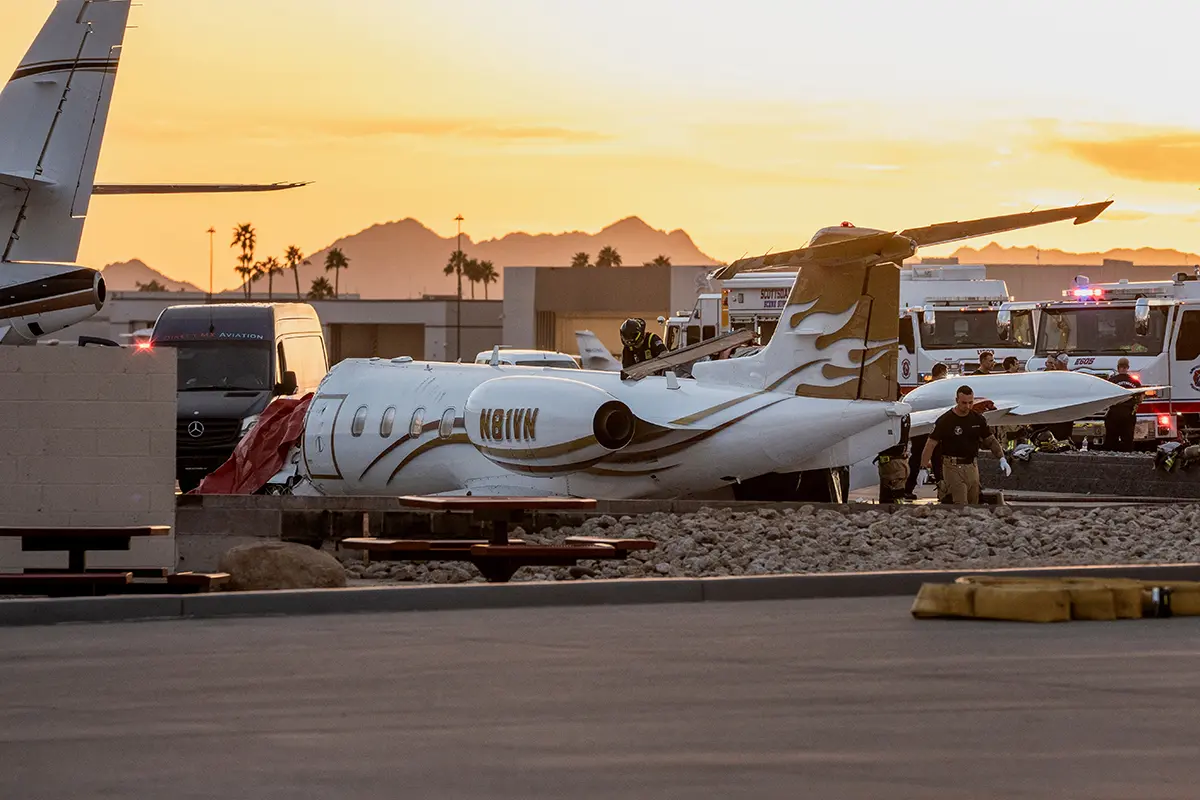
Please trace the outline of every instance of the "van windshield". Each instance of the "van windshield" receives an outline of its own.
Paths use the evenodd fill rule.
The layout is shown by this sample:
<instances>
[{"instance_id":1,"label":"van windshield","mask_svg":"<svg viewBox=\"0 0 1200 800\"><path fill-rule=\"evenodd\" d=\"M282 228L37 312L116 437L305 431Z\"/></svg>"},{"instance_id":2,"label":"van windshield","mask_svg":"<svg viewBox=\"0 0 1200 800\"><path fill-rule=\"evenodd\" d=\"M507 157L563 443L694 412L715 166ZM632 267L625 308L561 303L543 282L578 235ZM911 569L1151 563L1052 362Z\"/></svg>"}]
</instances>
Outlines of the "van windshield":
<instances>
[{"instance_id":1,"label":"van windshield","mask_svg":"<svg viewBox=\"0 0 1200 800\"><path fill-rule=\"evenodd\" d=\"M175 341L159 342L160 346L172 346L178 351L178 391L226 390L263 391L273 389L272 352L270 345L262 342L246 343L223 341L219 342L207 341L196 342Z\"/></svg>"},{"instance_id":2,"label":"van windshield","mask_svg":"<svg viewBox=\"0 0 1200 800\"><path fill-rule=\"evenodd\" d=\"M1162 353L1167 321L1167 308L1153 305L1150 309L1150 330L1146 336L1137 336L1134 329L1135 316L1133 307L1092 306L1043 310L1039 326L1036 355L1045 355L1055 352L1092 355L1121 355L1125 354L1156 355Z\"/></svg>"},{"instance_id":3,"label":"van windshield","mask_svg":"<svg viewBox=\"0 0 1200 800\"><path fill-rule=\"evenodd\" d=\"M923 324L919 326L920 345L927 350L966 348L1023 348L1032 347L1034 343L1034 329L1031 310L1015 310L1011 311L1012 332L1008 341L1001 340L996 324L997 309L973 311L949 311L936 309L933 331L929 331Z\"/></svg>"}]
</instances>

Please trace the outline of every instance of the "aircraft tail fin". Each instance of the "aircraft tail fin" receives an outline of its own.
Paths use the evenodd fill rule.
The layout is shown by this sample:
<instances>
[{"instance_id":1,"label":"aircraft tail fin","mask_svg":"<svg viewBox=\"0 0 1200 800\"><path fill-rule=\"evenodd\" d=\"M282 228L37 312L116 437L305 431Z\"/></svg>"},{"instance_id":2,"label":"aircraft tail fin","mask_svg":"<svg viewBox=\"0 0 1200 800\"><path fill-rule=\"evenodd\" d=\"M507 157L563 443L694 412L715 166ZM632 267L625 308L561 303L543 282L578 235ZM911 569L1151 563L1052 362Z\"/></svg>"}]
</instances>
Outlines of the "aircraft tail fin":
<instances>
[{"instance_id":1,"label":"aircraft tail fin","mask_svg":"<svg viewBox=\"0 0 1200 800\"><path fill-rule=\"evenodd\" d=\"M835 264L807 263L801 268L775 330L767 346L752 356L694 364L693 374L699 381L731 384L814 398L892 401L898 399L899 269L894 263L863 263Z\"/></svg>"},{"instance_id":2,"label":"aircraft tail fin","mask_svg":"<svg viewBox=\"0 0 1200 800\"><path fill-rule=\"evenodd\" d=\"M41 30L0 94L0 247L3 261L73 262L77 256L108 113L131 0L59 0Z\"/></svg>"},{"instance_id":3,"label":"aircraft tail fin","mask_svg":"<svg viewBox=\"0 0 1200 800\"><path fill-rule=\"evenodd\" d=\"M581 362L584 369L602 371L621 371L621 364L593 332L585 330L575 332Z\"/></svg>"},{"instance_id":4,"label":"aircraft tail fin","mask_svg":"<svg viewBox=\"0 0 1200 800\"><path fill-rule=\"evenodd\" d=\"M811 264L801 268L773 336L761 353L768 390L783 391L809 397L890 401L898 399L899 268L891 263L830 266Z\"/></svg>"}]
</instances>

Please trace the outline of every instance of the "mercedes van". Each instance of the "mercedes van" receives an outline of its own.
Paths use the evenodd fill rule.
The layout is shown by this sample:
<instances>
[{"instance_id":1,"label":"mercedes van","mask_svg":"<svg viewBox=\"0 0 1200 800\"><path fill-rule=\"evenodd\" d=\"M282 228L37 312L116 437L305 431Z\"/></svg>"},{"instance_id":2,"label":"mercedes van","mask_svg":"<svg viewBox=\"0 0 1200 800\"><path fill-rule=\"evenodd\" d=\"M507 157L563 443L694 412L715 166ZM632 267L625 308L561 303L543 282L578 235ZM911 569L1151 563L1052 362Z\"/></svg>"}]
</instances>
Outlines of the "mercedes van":
<instances>
[{"instance_id":1,"label":"mercedes van","mask_svg":"<svg viewBox=\"0 0 1200 800\"><path fill-rule=\"evenodd\" d=\"M199 484L200 480L227 460L244 434L254 425L267 405L276 397L299 397L315 391L328 370L328 358L319 318L311 305L302 303L239 303L171 306L160 312L148 344L149 348L174 347L178 355L178 387L176 469L180 490L186 493Z\"/></svg>"}]
</instances>

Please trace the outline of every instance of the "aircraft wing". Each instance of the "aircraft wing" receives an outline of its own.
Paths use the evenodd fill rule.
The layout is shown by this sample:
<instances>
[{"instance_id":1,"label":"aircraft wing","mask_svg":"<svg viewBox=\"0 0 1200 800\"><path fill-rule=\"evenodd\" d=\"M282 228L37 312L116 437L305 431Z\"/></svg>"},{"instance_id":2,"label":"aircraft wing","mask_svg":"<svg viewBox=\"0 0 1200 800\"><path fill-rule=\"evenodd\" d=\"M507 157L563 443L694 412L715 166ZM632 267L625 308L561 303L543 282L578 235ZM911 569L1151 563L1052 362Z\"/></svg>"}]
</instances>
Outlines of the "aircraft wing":
<instances>
[{"instance_id":1,"label":"aircraft wing","mask_svg":"<svg viewBox=\"0 0 1200 800\"><path fill-rule=\"evenodd\" d=\"M1144 393L1153 387L1126 389L1101 378L1083 372L1055 371L979 376L966 376L927 383L908 393L903 400L915 410L910 416L910 435L918 435L932 431L932 424L925 425L952 406L957 386L964 384L972 386L977 402L989 402L996 410L983 412L990 424L1009 425L1039 425L1072 421L1103 413L1112 406Z\"/></svg>"},{"instance_id":2,"label":"aircraft wing","mask_svg":"<svg viewBox=\"0 0 1200 800\"><path fill-rule=\"evenodd\" d=\"M1104 202L1043 210L957 222L947 222L901 231L899 235L910 239L919 247L952 242L975 237L988 235L1071 219L1077 225L1092 221L1114 201L1109 200Z\"/></svg>"},{"instance_id":3,"label":"aircraft wing","mask_svg":"<svg viewBox=\"0 0 1200 800\"><path fill-rule=\"evenodd\" d=\"M158 184L94 184L93 195L127 195L172 194L222 193L279 191L310 185L310 180L303 182L279 182L268 184L196 184L180 183Z\"/></svg>"},{"instance_id":4,"label":"aircraft wing","mask_svg":"<svg viewBox=\"0 0 1200 800\"><path fill-rule=\"evenodd\" d=\"M728 279L741 272L795 271L807 264L834 266L846 263L899 263L915 254L919 247L945 243L1071 219L1078 225L1094 219L1113 202L1103 202L964 221L948 222L896 232L881 232L752 258L740 259L709 274L709 279Z\"/></svg>"}]
</instances>

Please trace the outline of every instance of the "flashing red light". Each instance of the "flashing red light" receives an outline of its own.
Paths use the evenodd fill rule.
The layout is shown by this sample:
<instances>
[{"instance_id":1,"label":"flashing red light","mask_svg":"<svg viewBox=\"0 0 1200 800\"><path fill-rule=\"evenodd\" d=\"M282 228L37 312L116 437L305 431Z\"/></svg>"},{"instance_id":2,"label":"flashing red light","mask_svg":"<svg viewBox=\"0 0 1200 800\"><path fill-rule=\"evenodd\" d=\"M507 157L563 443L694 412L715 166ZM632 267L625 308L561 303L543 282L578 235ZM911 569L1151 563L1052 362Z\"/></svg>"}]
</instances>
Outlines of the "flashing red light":
<instances>
[{"instance_id":1,"label":"flashing red light","mask_svg":"<svg viewBox=\"0 0 1200 800\"><path fill-rule=\"evenodd\" d=\"M1170 415L1158 415L1158 425L1161 427L1170 427Z\"/></svg>"},{"instance_id":2,"label":"flashing red light","mask_svg":"<svg viewBox=\"0 0 1200 800\"><path fill-rule=\"evenodd\" d=\"M148 351L152 349L151 343L147 341L137 343L137 350L142 351Z\"/></svg>"},{"instance_id":3,"label":"flashing red light","mask_svg":"<svg viewBox=\"0 0 1200 800\"><path fill-rule=\"evenodd\" d=\"M1090 288L1080 288L1074 289L1072 293L1075 298L1099 298L1103 296L1103 291L1101 288L1094 287Z\"/></svg>"},{"instance_id":4,"label":"flashing red light","mask_svg":"<svg viewBox=\"0 0 1200 800\"><path fill-rule=\"evenodd\" d=\"M1138 381L1140 384L1141 378L1140 373L1133 372L1135 373L1130 373L1130 375L1133 379Z\"/></svg>"},{"instance_id":5,"label":"flashing red light","mask_svg":"<svg viewBox=\"0 0 1200 800\"><path fill-rule=\"evenodd\" d=\"M854 226L853 224L848 221L842 221L840 224L841 227L848 228L853 228Z\"/></svg>"}]
</instances>

